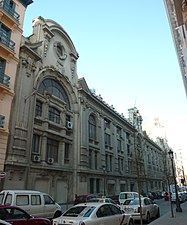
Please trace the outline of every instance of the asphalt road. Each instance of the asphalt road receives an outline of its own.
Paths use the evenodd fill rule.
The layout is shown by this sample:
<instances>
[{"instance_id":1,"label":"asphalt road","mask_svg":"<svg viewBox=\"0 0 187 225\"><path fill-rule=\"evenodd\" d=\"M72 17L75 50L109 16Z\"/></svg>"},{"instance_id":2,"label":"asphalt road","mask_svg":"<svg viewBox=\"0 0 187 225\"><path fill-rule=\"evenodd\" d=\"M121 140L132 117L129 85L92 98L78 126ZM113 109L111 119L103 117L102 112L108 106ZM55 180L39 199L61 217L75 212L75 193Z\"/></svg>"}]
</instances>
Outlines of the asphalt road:
<instances>
[{"instance_id":1,"label":"asphalt road","mask_svg":"<svg viewBox=\"0 0 187 225\"><path fill-rule=\"evenodd\" d=\"M166 201L163 199L158 199L157 201L157 198L154 202L159 205L160 209L160 216L162 216L168 212L171 211L171 206L169 202L170 201ZM175 210L175 204L172 204L173 210ZM140 222L136 221L135 225L136 223L136 225L140 225ZM147 223L145 222L143 222L143 225L147 225Z\"/></svg>"}]
</instances>

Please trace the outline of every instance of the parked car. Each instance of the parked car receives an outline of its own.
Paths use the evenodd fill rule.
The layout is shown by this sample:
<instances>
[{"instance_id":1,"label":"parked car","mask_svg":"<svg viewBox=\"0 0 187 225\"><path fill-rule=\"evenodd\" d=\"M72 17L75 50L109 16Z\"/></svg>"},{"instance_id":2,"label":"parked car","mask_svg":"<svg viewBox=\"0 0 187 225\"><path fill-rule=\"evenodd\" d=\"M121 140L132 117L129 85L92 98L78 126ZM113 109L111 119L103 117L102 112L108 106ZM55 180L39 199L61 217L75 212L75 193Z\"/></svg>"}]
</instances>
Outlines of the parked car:
<instances>
[{"instance_id":1,"label":"parked car","mask_svg":"<svg viewBox=\"0 0 187 225\"><path fill-rule=\"evenodd\" d=\"M121 192L119 195L119 203L122 204L123 204L125 200L130 199L138 198L139 196L140 195L136 192Z\"/></svg>"},{"instance_id":2,"label":"parked car","mask_svg":"<svg viewBox=\"0 0 187 225\"><path fill-rule=\"evenodd\" d=\"M106 197L113 199L112 200L116 202L116 204L120 204L119 201L119 195L110 195Z\"/></svg>"},{"instance_id":3,"label":"parked car","mask_svg":"<svg viewBox=\"0 0 187 225\"><path fill-rule=\"evenodd\" d=\"M5 221L0 219L0 225L10 225L12 224Z\"/></svg>"},{"instance_id":4,"label":"parked car","mask_svg":"<svg viewBox=\"0 0 187 225\"><path fill-rule=\"evenodd\" d=\"M118 224L123 225L133 225L134 223L133 219L131 215L125 215L120 209L120 208L115 205L111 203L110 203L88 202L90 203L81 203L74 206L69 209L61 216L52 220L52 225L61 225L65 224L78 225L76 224L83 225L101 225L99 224L112 225Z\"/></svg>"},{"instance_id":5,"label":"parked car","mask_svg":"<svg viewBox=\"0 0 187 225\"><path fill-rule=\"evenodd\" d=\"M187 200L187 192L183 192L185 191L181 192L184 196L186 202Z\"/></svg>"},{"instance_id":6,"label":"parked car","mask_svg":"<svg viewBox=\"0 0 187 225\"><path fill-rule=\"evenodd\" d=\"M10 223L13 225L50 225L51 223L51 221L46 218L42 218L34 217L28 214L27 212L20 208L15 206L5 205L0 205L0 219Z\"/></svg>"},{"instance_id":7,"label":"parked car","mask_svg":"<svg viewBox=\"0 0 187 225\"><path fill-rule=\"evenodd\" d=\"M112 203L116 205L118 204L110 198L92 198L86 201L89 202L105 202Z\"/></svg>"},{"instance_id":8,"label":"parked car","mask_svg":"<svg viewBox=\"0 0 187 225\"><path fill-rule=\"evenodd\" d=\"M77 195L75 196L74 205L81 203L87 202L89 200L93 198L97 198L99 196L92 194L88 194L86 195Z\"/></svg>"},{"instance_id":9,"label":"parked car","mask_svg":"<svg viewBox=\"0 0 187 225\"><path fill-rule=\"evenodd\" d=\"M60 205L55 202L51 196L45 193L37 191L29 190L4 190L0 192L0 204L5 205L10 204L8 205L16 206L20 207L28 213L34 216L43 217L50 219L57 217L58 217L62 214Z\"/></svg>"},{"instance_id":10,"label":"parked car","mask_svg":"<svg viewBox=\"0 0 187 225\"><path fill-rule=\"evenodd\" d=\"M158 205L153 202L150 198L146 197L142 197L141 199L142 215L142 219L149 223L152 218L158 218L160 215L160 210ZM124 204L120 206L122 210L124 210L125 213L128 213L132 215L134 220L140 220L140 205L139 198L134 198L136 199L129 199L124 202Z\"/></svg>"},{"instance_id":11,"label":"parked car","mask_svg":"<svg viewBox=\"0 0 187 225\"><path fill-rule=\"evenodd\" d=\"M179 191L178 196L180 202L185 202L186 201L186 197L182 192L181 194ZM171 198L171 202L176 202L176 193L172 193Z\"/></svg>"}]
</instances>

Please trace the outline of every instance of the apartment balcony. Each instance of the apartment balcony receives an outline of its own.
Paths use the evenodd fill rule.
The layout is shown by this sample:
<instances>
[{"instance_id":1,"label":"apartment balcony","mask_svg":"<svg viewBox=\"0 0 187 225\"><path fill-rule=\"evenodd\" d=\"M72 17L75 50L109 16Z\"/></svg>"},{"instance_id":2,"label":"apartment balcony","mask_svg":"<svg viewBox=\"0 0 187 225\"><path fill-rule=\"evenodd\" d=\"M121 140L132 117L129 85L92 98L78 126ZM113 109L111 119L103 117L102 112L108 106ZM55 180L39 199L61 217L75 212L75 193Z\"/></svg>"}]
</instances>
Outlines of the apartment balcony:
<instances>
[{"instance_id":1,"label":"apartment balcony","mask_svg":"<svg viewBox=\"0 0 187 225\"><path fill-rule=\"evenodd\" d=\"M6 56L13 55L14 55L15 46L15 42L14 42L8 38L6 34L3 30L4 29L0 29L0 53L6 55Z\"/></svg>"},{"instance_id":2,"label":"apartment balcony","mask_svg":"<svg viewBox=\"0 0 187 225\"><path fill-rule=\"evenodd\" d=\"M2 22L4 20L8 22L9 22L10 25L13 26L17 25L18 27L19 23L19 20L20 16L15 10L11 8L9 4L6 3L8 2L4 0L0 0L0 16L2 19L1 18Z\"/></svg>"},{"instance_id":3,"label":"apartment balcony","mask_svg":"<svg viewBox=\"0 0 187 225\"><path fill-rule=\"evenodd\" d=\"M0 85L2 86L3 85L7 87L9 87L10 83L10 76L9 76L5 74L3 74L3 77L0 73Z\"/></svg>"},{"instance_id":4,"label":"apartment balcony","mask_svg":"<svg viewBox=\"0 0 187 225\"><path fill-rule=\"evenodd\" d=\"M0 128L4 128L5 118L5 116L4 115L0 115Z\"/></svg>"}]
</instances>

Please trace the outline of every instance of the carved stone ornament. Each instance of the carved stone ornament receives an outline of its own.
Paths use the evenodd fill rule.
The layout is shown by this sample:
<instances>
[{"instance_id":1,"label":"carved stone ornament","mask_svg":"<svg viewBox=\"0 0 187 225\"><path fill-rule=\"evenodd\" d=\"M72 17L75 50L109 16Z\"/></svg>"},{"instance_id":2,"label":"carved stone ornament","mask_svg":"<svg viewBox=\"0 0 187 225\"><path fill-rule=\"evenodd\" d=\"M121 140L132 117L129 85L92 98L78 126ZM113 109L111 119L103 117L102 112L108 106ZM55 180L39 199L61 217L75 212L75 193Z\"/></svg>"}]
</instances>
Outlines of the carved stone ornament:
<instances>
[{"instance_id":1,"label":"carved stone ornament","mask_svg":"<svg viewBox=\"0 0 187 225\"><path fill-rule=\"evenodd\" d=\"M187 0L183 0L182 3L182 10L185 12L187 9Z\"/></svg>"},{"instance_id":2,"label":"carved stone ornament","mask_svg":"<svg viewBox=\"0 0 187 225\"><path fill-rule=\"evenodd\" d=\"M67 55L64 47L61 42L55 42L54 45L54 49L57 55L60 60L65 60L67 57Z\"/></svg>"}]
</instances>

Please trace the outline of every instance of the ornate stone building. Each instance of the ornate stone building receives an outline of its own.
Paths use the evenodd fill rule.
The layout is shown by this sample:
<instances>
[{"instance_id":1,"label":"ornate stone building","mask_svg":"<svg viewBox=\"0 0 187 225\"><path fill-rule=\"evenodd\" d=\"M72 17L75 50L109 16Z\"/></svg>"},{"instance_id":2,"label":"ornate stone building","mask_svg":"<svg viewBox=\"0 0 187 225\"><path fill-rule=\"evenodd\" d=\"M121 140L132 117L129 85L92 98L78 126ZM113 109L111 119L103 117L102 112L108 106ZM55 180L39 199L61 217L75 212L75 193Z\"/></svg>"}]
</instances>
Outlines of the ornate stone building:
<instances>
[{"instance_id":1,"label":"ornate stone building","mask_svg":"<svg viewBox=\"0 0 187 225\"><path fill-rule=\"evenodd\" d=\"M142 131L142 118L136 108L129 109L129 118L127 119L116 111L113 106L109 106L102 98L90 90L84 78L78 78L77 67L78 54L71 39L63 28L54 21L38 17L33 22L33 34L27 38L22 37L20 52L20 61L16 77L15 96L13 103L11 118L9 142L7 153L5 170L7 175L3 182L3 188L30 189L40 190L49 193L59 202L65 202L73 200L75 194L102 193L109 195L117 194L121 191L151 191L162 190L162 183L164 175L163 150Z\"/></svg>"},{"instance_id":2,"label":"ornate stone building","mask_svg":"<svg viewBox=\"0 0 187 225\"><path fill-rule=\"evenodd\" d=\"M19 56L20 44L22 33L23 24L25 12L27 6L32 3L32 0L2 0L0 3L0 172L4 171L4 166L9 130L10 113L12 104L12 101L15 94L14 88L15 88L16 71L19 60Z\"/></svg>"},{"instance_id":3,"label":"ornate stone building","mask_svg":"<svg viewBox=\"0 0 187 225\"><path fill-rule=\"evenodd\" d=\"M186 94L187 96L187 1L185 0L164 0L171 30L175 47L178 59L182 77L185 89Z\"/></svg>"}]
</instances>

